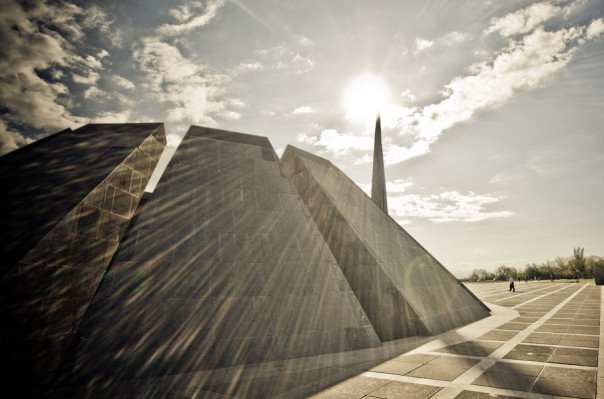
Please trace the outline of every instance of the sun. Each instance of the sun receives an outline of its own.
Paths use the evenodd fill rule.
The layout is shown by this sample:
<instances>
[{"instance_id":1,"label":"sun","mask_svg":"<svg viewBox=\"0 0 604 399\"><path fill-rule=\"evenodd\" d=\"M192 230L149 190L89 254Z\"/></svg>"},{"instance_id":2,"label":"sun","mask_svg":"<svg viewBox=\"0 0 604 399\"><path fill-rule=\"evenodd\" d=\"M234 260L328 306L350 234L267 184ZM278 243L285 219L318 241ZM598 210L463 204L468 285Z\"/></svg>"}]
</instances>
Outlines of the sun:
<instances>
[{"instance_id":1,"label":"sun","mask_svg":"<svg viewBox=\"0 0 604 399\"><path fill-rule=\"evenodd\" d=\"M372 74L366 73L355 78L348 84L345 90L343 102L346 113L346 118L352 121L370 125L374 123L377 115L386 105L389 101L389 92L384 82L379 78Z\"/></svg>"}]
</instances>

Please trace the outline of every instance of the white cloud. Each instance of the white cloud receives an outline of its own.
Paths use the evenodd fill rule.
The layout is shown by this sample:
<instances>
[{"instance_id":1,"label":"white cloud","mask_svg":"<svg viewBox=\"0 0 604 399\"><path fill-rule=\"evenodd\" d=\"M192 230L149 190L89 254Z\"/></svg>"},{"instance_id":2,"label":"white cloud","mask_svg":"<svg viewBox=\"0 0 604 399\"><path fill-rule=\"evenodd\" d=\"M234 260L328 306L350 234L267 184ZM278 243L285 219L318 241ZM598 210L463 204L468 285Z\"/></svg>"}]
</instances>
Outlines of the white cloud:
<instances>
[{"instance_id":1,"label":"white cloud","mask_svg":"<svg viewBox=\"0 0 604 399\"><path fill-rule=\"evenodd\" d=\"M131 110L127 110L120 112L102 112L98 114L93 118L91 119L90 123L126 123L130 121Z\"/></svg>"},{"instance_id":2,"label":"white cloud","mask_svg":"<svg viewBox=\"0 0 604 399\"><path fill-rule=\"evenodd\" d=\"M313 111L312 107L307 105L303 106L301 106L297 108L293 111L293 114L305 114L312 113Z\"/></svg>"},{"instance_id":3,"label":"white cloud","mask_svg":"<svg viewBox=\"0 0 604 399\"><path fill-rule=\"evenodd\" d=\"M111 78L116 84L122 88L129 90L134 90L135 86L133 82L123 77L116 75L112 75Z\"/></svg>"},{"instance_id":4,"label":"white cloud","mask_svg":"<svg viewBox=\"0 0 604 399\"><path fill-rule=\"evenodd\" d=\"M233 107L240 108L242 108L246 106L246 105L243 101L238 98L233 98L226 101L227 104Z\"/></svg>"},{"instance_id":5,"label":"white cloud","mask_svg":"<svg viewBox=\"0 0 604 399\"><path fill-rule=\"evenodd\" d=\"M484 32L487 33L497 32L505 37L513 35L527 33L545 21L561 13L563 9L548 2L542 2L533 4L528 7L506 15L499 18L493 18L490 25Z\"/></svg>"},{"instance_id":6,"label":"white cloud","mask_svg":"<svg viewBox=\"0 0 604 399\"><path fill-rule=\"evenodd\" d=\"M96 86L90 86L89 88L85 90L83 94L84 98L89 99L102 99L104 100L109 98L109 94L105 91L100 89Z\"/></svg>"},{"instance_id":7,"label":"white cloud","mask_svg":"<svg viewBox=\"0 0 604 399\"><path fill-rule=\"evenodd\" d=\"M218 10L224 5L224 0L209 0L204 11L200 13L196 10L199 7L190 8L187 6L182 6L178 9L170 10L170 14L177 19L181 23L175 24L166 24L162 25L156 29L156 32L161 35L168 36L175 36L184 34L208 24L217 14ZM197 2L191 5L198 6L201 4Z\"/></svg>"},{"instance_id":8,"label":"white cloud","mask_svg":"<svg viewBox=\"0 0 604 399\"><path fill-rule=\"evenodd\" d=\"M81 125L87 120L72 114L69 110L72 98L67 85L60 80L72 75L83 84L94 84L99 78L98 70L102 70L103 64L100 60L105 56L106 50L84 46L83 41L87 34L94 32L100 40L105 38L114 39L116 35L108 33L120 31L112 26L112 22L98 6L92 6L85 8L62 1L46 2L29 2L26 7L14 0L3 0L0 18L0 105L5 111L2 116L3 136L12 131L5 126L17 126L52 131ZM13 143L20 145L28 141L22 136L17 136L12 132ZM47 73L50 79L40 78L41 73Z\"/></svg>"},{"instance_id":9,"label":"white cloud","mask_svg":"<svg viewBox=\"0 0 604 399\"><path fill-rule=\"evenodd\" d=\"M389 198L394 195L394 196L399 195L404 192L410 187L414 185L411 181L406 181L403 179L394 179L396 180L386 182L386 190L388 194ZM356 182L356 183L367 195L371 196L371 184L365 184Z\"/></svg>"},{"instance_id":10,"label":"white cloud","mask_svg":"<svg viewBox=\"0 0 604 399\"><path fill-rule=\"evenodd\" d=\"M313 46L314 44L314 42L310 39L308 37L302 36L298 38L298 44L305 47Z\"/></svg>"},{"instance_id":11,"label":"white cloud","mask_svg":"<svg viewBox=\"0 0 604 399\"><path fill-rule=\"evenodd\" d=\"M229 78L225 75L215 73L199 62L186 58L176 46L166 43L161 37L147 37L142 40L142 45L134 51L134 57L141 71L145 73L145 85L153 99L168 106L166 122L183 122L216 126L214 117L219 116L229 119L236 119L240 116L235 112L227 109L225 102L219 98L225 93L222 86Z\"/></svg>"},{"instance_id":12,"label":"white cloud","mask_svg":"<svg viewBox=\"0 0 604 399\"><path fill-rule=\"evenodd\" d=\"M435 42L427 39L420 38L416 38L415 43L415 48L414 53L417 54L433 46Z\"/></svg>"},{"instance_id":13,"label":"white cloud","mask_svg":"<svg viewBox=\"0 0 604 399\"><path fill-rule=\"evenodd\" d=\"M0 120L0 155L13 151L22 146L33 142L33 140L25 137L21 134L9 128L4 121Z\"/></svg>"},{"instance_id":14,"label":"white cloud","mask_svg":"<svg viewBox=\"0 0 604 399\"><path fill-rule=\"evenodd\" d=\"M296 141L321 147L325 150L332 152L339 155L346 155L353 151L367 151L373 148L373 138L351 134L343 134L333 129L327 129L322 131L319 137L313 136L309 136L305 134L299 134Z\"/></svg>"},{"instance_id":15,"label":"white cloud","mask_svg":"<svg viewBox=\"0 0 604 399\"><path fill-rule=\"evenodd\" d=\"M598 37L603 33L604 33L604 19L600 18L591 23L587 29L586 34L586 38L589 39L594 39Z\"/></svg>"},{"instance_id":16,"label":"white cloud","mask_svg":"<svg viewBox=\"0 0 604 399\"><path fill-rule=\"evenodd\" d=\"M239 67L240 69L245 70L254 71L263 69L263 64L259 62L251 62L249 63L241 63Z\"/></svg>"},{"instance_id":17,"label":"white cloud","mask_svg":"<svg viewBox=\"0 0 604 399\"><path fill-rule=\"evenodd\" d=\"M446 35L442 38L442 41L447 44L453 44L462 42L466 40L468 36L468 34L455 31L453 31Z\"/></svg>"},{"instance_id":18,"label":"white cloud","mask_svg":"<svg viewBox=\"0 0 604 399\"><path fill-rule=\"evenodd\" d=\"M423 196L415 194L397 195L390 195L388 199L390 215L408 225L410 219L427 219L437 223L452 222L476 222L494 218L503 218L512 216L514 213L507 211L487 211L486 206L497 202L503 197L497 197L489 195L480 195L470 192L465 195L455 191L449 191L437 195Z\"/></svg>"},{"instance_id":19,"label":"white cloud","mask_svg":"<svg viewBox=\"0 0 604 399\"><path fill-rule=\"evenodd\" d=\"M91 85L95 84L100 78L100 77L99 73L92 71L88 71L88 76L82 76L76 73L72 74L73 81L76 83L82 84Z\"/></svg>"},{"instance_id":20,"label":"white cloud","mask_svg":"<svg viewBox=\"0 0 604 399\"><path fill-rule=\"evenodd\" d=\"M101 89L96 86L91 86L83 92L83 98L91 100L95 100L97 105L102 103L114 105L117 104L124 106L131 106L134 102L131 98L120 93L116 91L106 91Z\"/></svg>"},{"instance_id":21,"label":"white cloud","mask_svg":"<svg viewBox=\"0 0 604 399\"><path fill-rule=\"evenodd\" d=\"M290 70L297 74L301 74L312 70L314 66L314 61L309 57L300 53L305 50L301 48L299 52L292 49L284 43L281 43L270 48L258 50L256 51L256 55L263 60L262 62L256 61L241 64L240 68L244 65L248 66L248 69Z\"/></svg>"},{"instance_id":22,"label":"white cloud","mask_svg":"<svg viewBox=\"0 0 604 399\"><path fill-rule=\"evenodd\" d=\"M580 47L589 39L594 39L604 33L604 19L597 19L588 25L561 29L554 31L546 31L542 26L536 26L533 19L528 18L523 27L531 26L530 33L514 40L509 39L508 45L486 61L472 65L470 75L457 77L444 87L442 101L419 107L407 107L394 104L387 104L382 107L382 127L399 129L399 135L383 143L385 164L395 164L417 156L429 153L431 144L435 142L445 130L456 124L471 119L478 111L491 109L509 101L519 90L529 90L543 85L550 81L553 76L567 65ZM351 151L366 152L357 155L356 164L371 162L371 138L356 133L340 134L335 129L324 130L319 137L299 136L300 140L336 154L346 154ZM531 15L540 15L540 21L549 15L547 6L543 11L537 7L530 9ZM403 92L404 96L410 97L408 92Z\"/></svg>"},{"instance_id":23,"label":"white cloud","mask_svg":"<svg viewBox=\"0 0 604 399\"><path fill-rule=\"evenodd\" d=\"M408 99L411 101L415 101L416 97L408 88L401 93L400 97L404 99Z\"/></svg>"},{"instance_id":24,"label":"white cloud","mask_svg":"<svg viewBox=\"0 0 604 399\"><path fill-rule=\"evenodd\" d=\"M180 22L184 22L192 18L196 9L202 9L202 3L196 1L189 4L182 5L179 7L174 9L170 9L168 12L173 18Z\"/></svg>"},{"instance_id":25,"label":"white cloud","mask_svg":"<svg viewBox=\"0 0 604 399\"><path fill-rule=\"evenodd\" d=\"M566 66L574 55L578 47L587 36L586 27L571 28L548 32L539 27L530 34L525 36L519 41L513 41L490 61L473 65L474 75L456 78L445 87L445 100L419 108L394 107L394 118L401 128L401 137L413 141L413 145L399 146L394 144L385 150L386 163L395 163L429 152L429 147L444 131L457 123L469 120L478 111L495 107L508 100L519 90L531 89L543 85L557 72ZM593 27L594 37L600 34L599 21L594 21L589 27Z\"/></svg>"}]
</instances>

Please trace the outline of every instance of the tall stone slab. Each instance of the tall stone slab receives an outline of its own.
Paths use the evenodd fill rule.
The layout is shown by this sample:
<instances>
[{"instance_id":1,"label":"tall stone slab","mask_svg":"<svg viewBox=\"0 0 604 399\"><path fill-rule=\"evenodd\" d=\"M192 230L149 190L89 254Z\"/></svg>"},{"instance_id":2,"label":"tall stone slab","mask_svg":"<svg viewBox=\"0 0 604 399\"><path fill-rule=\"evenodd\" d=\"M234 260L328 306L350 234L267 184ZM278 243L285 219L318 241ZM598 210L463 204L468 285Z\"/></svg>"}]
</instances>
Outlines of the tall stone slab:
<instances>
[{"instance_id":1,"label":"tall stone slab","mask_svg":"<svg viewBox=\"0 0 604 399\"><path fill-rule=\"evenodd\" d=\"M376 121L374 144L374 150L372 176L371 199L386 213L388 213L386 184L385 175L385 170L382 145L381 132L381 122L379 114Z\"/></svg>"},{"instance_id":2,"label":"tall stone slab","mask_svg":"<svg viewBox=\"0 0 604 399\"><path fill-rule=\"evenodd\" d=\"M165 145L164 124L105 124L87 125L74 131L69 129L45 138L0 158L0 185L4 191L0 215L2 221L0 255L0 361L3 380L17 387L20 393L34 392L48 382L60 359L61 352L70 340L88 306L128 224Z\"/></svg>"},{"instance_id":3,"label":"tall stone slab","mask_svg":"<svg viewBox=\"0 0 604 399\"><path fill-rule=\"evenodd\" d=\"M468 290L434 258L342 172L328 161L288 145L281 159L285 169L304 201L381 340L385 341L416 335L437 334L489 316L489 309Z\"/></svg>"},{"instance_id":4,"label":"tall stone slab","mask_svg":"<svg viewBox=\"0 0 604 399\"><path fill-rule=\"evenodd\" d=\"M119 382L233 366L345 351L381 345L379 339L297 192L291 185L268 139L257 136L192 126L172 159L153 193L133 221L90 307L58 376L58 386L63 387L99 384L94 389L118 389Z\"/></svg>"}]
</instances>

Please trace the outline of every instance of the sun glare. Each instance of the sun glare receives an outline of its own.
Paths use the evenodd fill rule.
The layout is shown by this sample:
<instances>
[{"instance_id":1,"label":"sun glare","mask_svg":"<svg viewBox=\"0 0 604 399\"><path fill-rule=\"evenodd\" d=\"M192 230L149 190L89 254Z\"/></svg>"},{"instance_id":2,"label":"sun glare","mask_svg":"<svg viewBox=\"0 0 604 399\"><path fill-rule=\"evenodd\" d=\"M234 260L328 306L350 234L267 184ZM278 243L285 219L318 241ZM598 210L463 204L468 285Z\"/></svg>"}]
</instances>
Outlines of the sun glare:
<instances>
[{"instance_id":1,"label":"sun glare","mask_svg":"<svg viewBox=\"0 0 604 399\"><path fill-rule=\"evenodd\" d=\"M380 112L388 102L389 98L389 93L387 87L381 79L371 74L364 74L357 77L348 84L344 94L344 105L346 112L346 118L352 121L370 125L374 123L378 112Z\"/></svg>"}]
</instances>

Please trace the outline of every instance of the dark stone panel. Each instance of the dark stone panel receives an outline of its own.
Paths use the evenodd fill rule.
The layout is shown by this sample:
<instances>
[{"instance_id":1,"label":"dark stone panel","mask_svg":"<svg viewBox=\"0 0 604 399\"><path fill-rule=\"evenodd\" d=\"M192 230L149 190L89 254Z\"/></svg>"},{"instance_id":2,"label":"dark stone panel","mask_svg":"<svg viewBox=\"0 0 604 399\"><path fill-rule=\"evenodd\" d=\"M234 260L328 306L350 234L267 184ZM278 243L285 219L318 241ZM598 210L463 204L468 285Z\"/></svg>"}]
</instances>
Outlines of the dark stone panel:
<instances>
[{"instance_id":1,"label":"dark stone panel","mask_svg":"<svg viewBox=\"0 0 604 399\"><path fill-rule=\"evenodd\" d=\"M268 161L275 162L277 158L275 152L271 149L273 148L263 148L265 147L261 148L262 154L262 159L266 161Z\"/></svg>"},{"instance_id":2,"label":"dark stone panel","mask_svg":"<svg viewBox=\"0 0 604 399\"><path fill-rule=\"evenodd\" d=\"M142 201L77 332L80 339L72 341L58 376L60 386L78 385L93 376L99 384L140 377L158 376L319 354L351 349L350 336L356 349L380 345L379 339L339 269L334 258L298 195L293 192L267 139L209 129L192 127L168 166L154 193ZM114 233L110 224L98 232L103 237L112 237ZM114 191L112 211L122 190ZM267 161L267 148L274 157Z\"/></svg>"},{"instance_id":3,"label":"dark stone panel","mask_svg":"<svg viewBox=\"0 0 604 399\"><path fill-rule=\"evenodd\" d=\"M187 136L192 137L202 137L210 139L218 140L250 145L272 149L270 142L266 137L250 135L251 134L244 134L228 131L210 128L195 126L191 126L187 132Z\"/></svg>"},{"instance_id":4,"label":"dark stone panel","mask_svg":"<svg viewBox=\"0 0 604 399\"><path fill-rule=\"evenodd\" d=\"M127 190L132 190L132 176L139 173L122 164L134 153L141 152L136 147L151 138L156 155L164 148L157 141L164 134L162 124L127 124L123 125L88 125L74 131L60 132L0 158L0 170L10 169L11 173L1 173L2 184L10 184L0 216L5 224L4 233L10 235L0 251L2 262L0 273L0 290L3 294L0 309L4 322L0 334L10 336L0 354L3 359L11 358L4 350L9 347L28 347L31 339L44 343L43 358L25 349L21 350L6 375L9 380L25 382L33 391L40 390L54 371L66 343L70 341L83 316L125 229L128 219L113 215L115 189L108 181ZM131 214L135 201L129 201L125 217ZM146 162L144 173L150 173L149 167L155 165L150 165ZM11 378L15 373L19 374L18 379Z\"/></svg>"},{"instance_id":5,"label":"dark stone panel","mask_svg":"<svg viewBox=\"0 0 604 399\"><path fill-rule=\"evenodd\" d=\"M2 242L6 243L0 249L0 256L3 260L0 274L4 274L13 266L72 209L88 195L118 165L151 134L159 130L163 136L163 124L132 124L110 125L99 125L87 125L74 131L66 130L47 137L32 144L0 157L0 183L4 189L4 205L0 212L0 218L3 222Z\"/></svg>"},{"instance_id":6,"label":"dark stone panel","mask_svg":"<svg viewBox=\"0 0 604 399\"><path fill-rule=\"evenodd\" d=\"M328 161L288 145L283 155L282 162L339 265L382 340L402 338L406 334L436 334L488 316L488 308L472 294L450 273L376 204L351 180Z\"/></svg>"}]
</instances>

